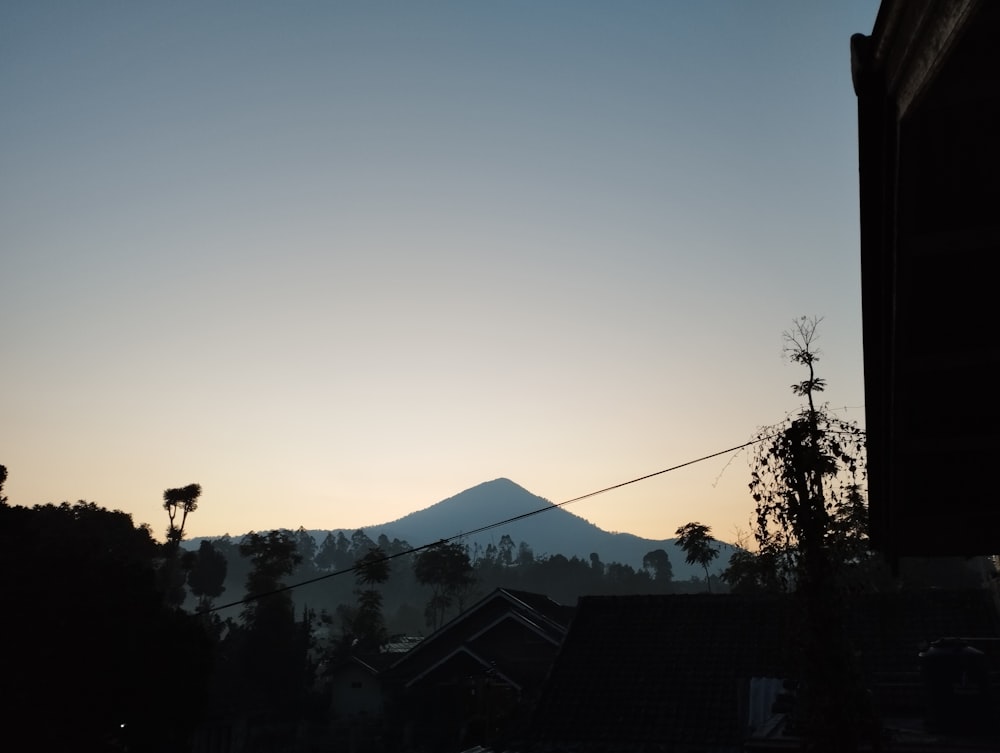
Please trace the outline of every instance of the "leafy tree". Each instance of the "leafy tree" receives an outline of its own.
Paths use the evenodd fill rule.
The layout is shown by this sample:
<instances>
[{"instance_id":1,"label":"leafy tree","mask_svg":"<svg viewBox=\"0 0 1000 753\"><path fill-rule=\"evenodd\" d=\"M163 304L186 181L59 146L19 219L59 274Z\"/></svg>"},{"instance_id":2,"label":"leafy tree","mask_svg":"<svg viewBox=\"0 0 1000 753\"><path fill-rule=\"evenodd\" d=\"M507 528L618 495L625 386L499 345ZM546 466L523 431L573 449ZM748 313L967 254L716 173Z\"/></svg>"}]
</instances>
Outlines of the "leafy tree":
<instances>
[{"instance_id":1,"label":"leafy tree","mask_svg":"<svg viewBox=\"0 0 1000 753\"><path fill-rule=\"evenodd\" d=\"M780 593L785 591L785 585L778 579L776 566L768 553L751 551L750 535L741 529L737 529L733 552L726 567L721 574L721 580L728 585L732 593Z\"/></svg>"},{"instance_id":2,"label":"leafy tree","mask_svg":"<svg viewBox=\"0 0 1000 753\"><path fill-rule=\"evenodd\" d=\"M84 501L32 507L0 506L0 572L5 572L4 657L0 659L0 674L3 678L5 719L17 724L38 751L122 749L156 751L184 749L187 737L202 719L210 662L210 639L198 619L166 605L154 572L161 552L148 527L134 525L130 515ZM163 711L184 698L186 713L173 715L165 726Z\"/></svg>"},{"instance_id":3,"label":"leafy tree","mask_svg":"<svg viewBox=\"0 0 1000 753\"><path fill-rule=\"evenodd\" d=\"M483 554L477 563L477 566L490 568L497 564L498 552L496 545L491 542L485 547Z\"/></svg>"},{"instance_id":4,"label":"leafy tree","mask_svg":"<svg viewBox=\"0 0 1000 753\"><path fill-rule=\"evenodd\" d=\"M203 540L200 544L188 576L188 584L192 593L199 598L198 611L206 612L211 609L213 599L221 595L225 590L224 584L228 569L228 562L224 554L215 548L209 540Z\"/></svg>"},{"instance_id":5,"label":"leafy tree","mask_svg":"<svg viewBox=\"0 0 1000 753\"><path fill-rule=\"evenodd\" d=\"M336 536L329 532L322 542L315 556L315 562L318 568L325 570L339 570L349 568L353 561L351 554L351 545L343 531L338 531Z\"/></svg>"},{"instance_id":6,"label":"leafy tree","mask_svg":"<svg viewBox=\"0 0 1000 753\"><path fill-rule=\"evenodd\" d=\"M768 552L754 552L738 547L731 555L727 566L721 575L722 580L728 584L732 593L776 593L785 591L785 583L777 577L777 568Z\"/></svg>"},{"instance_id":7,"label":"leafy tree","mask_svg":"<svg viewBox=\"0 0 1000 753\"><path fill-rule=\"evenodd\" d=\"M411 551L413 547L406 540L402 540L395 536L388 545L383 548L381 544L378 546L384 550L387 555L394 556Z\"/></svg>"},{"instance_id":8,"label":"leafy tree","mask_svg":"<svg viewBox=\"0 0 1000 753\"><path fill-rule=\"evenodd\" d=\"M377 546L370 549L368 553L356 562L356 580L358 584L370 587L384 583L388 580L390 573L390 566L384 550Z\"/></svg>"},{"instance_id":9,"label":"leafy tree","mask_svg":"<svg viewBox=\"0 0 1000 753\"><path fill-rule=\"evenodd\" d=\"M819 354L816 344L819 319L802 317L794 322L794 329L785 333L786 351L792 361L808 368L808 378L791 386L794 393L806 399L803 408L783 423L760 430L752 455L750 491L755 502L754 536L758 547L758 569L764 568L765 577L778 583L786 591L803 585L801 578L837 579L842 585L850 575L869 566L872 558L867 535L867 506L864 491L866 473L864 432L853 422L839 418L823 406L816 406L815 395L825 389L825 381L814 373Z\"/></svg>"},{"instance_id":10,"label":"leafy tree","mask_svg":"<svg viewBox=\"0 0 1000 753\"><path fill-rule=\"evenodd\" d=\"M844 566L857 564L870 556L867 534L867 507L863 489L865 477L865 434L855 423L835 416L825 406L817 407L814 397L825 389L825 380L816 376L815 365L821 355L816 346L819 319L802 317L794 322L794 328L784 334L789 360L808 368L808 378L792 385L793 393L805 399L805 406L785 422L759 431L751 456L751 480L749 487L756 506L754 535L760 552L774 564L777 578L790 589L799 578L833 578L832 567L844 575Z\"/></svg>"},{"instance_id":11,"label":"leafy tree","mask_svg":"<svg viewBox=\"0 0 1000 753\"><path fill-rule=\"evenodd\" d=\"M388 580L390 573L389 563L383 550L375 546L363 557L356 562L355 578L358 587L355 593L358 597L358 607L353 620L353 632L361 648L367 650L376 650L389 638L382 611L382 596L377 587Z\"/></svg>"},{"instance_id":12,"label":"leafy tree","mask_svg":"<svg viewBox=\"0 0 1000 753\"><path fill-rule=\"evenodd\" d=\"M425 612L428 623L434 630L442 624L445 612L457 599L460 612L464 605L462 599L474 581L474 573L466 548L458 543L441 542L418 553L414 559L414 574L418 582L432 587L432 595Z\"/></svg>"},{"instance_id":13,"label":"leafy tree","mask_svg":"<svg viewBox=\"0 0 1000 753\"><path fill-rule=\"evenodd\" d=\"M167 532L167 541L174 544L175 549L183 539L184 529L187 516L198 508L198 500L202 491L199 484L194 483L180 488L166 489L163 494L163 507L167 511L169 519L169 526ZM180 512L180 523L175 519Z\"/></svg>"},{"instance_id":14,"label":"leafy tree","mask_svg":"<svg viewBox=\"0 0 1000 753\"><path fill-rule=\"evenodd\" d=\"M250 560L251 569L246 582L246 590L250 598L244 606L243 618L251 627L265 607L277 608L295 618L290 592L281 590L285 587L281 579L292 573L301 560L294 538L285 531L272 531L262 535L251 531L240 542L239 549L240 555Z\"/></svg>"},{"instance_id":15,"label":"leafy tree","mask_svg":"<svg viewBox=\"0 0 1000 753\"><path fill-rule=\"evenodd\" d=\"M163 494L163 507L168 512L169 524L166 534L166 543L163 548L164 560L159 575L161 584L169 604L180 607L185 599L185 582L188 571L193 564L193 557L183 556L180 550L180 544L184 537L184 528L188 514L196 510L202 487L196 483L184 487L165 490Z\"/></svg>"},{"instance_id":16,"label":"leafy tree","mask_svg":"<svg viewBox=\"0 0 1000 753\"><path fill-rule=\"evenodd\" d=\"M363 529L358 529L352 535L350 541L350 550L354 558L358 559L362 557L370 550L377 545L367 534Z\"/></svg>"},{"instance_id":17,"label":"leafy tree","mask_svg":"<svg viewBox=\"0 0 1000 753\"><path fill-rule=\"evenodd\" d=\"M524 541L520 541L518 547L518 552L516 561L518 566L526 567L534 563L535 559L533 549Z\"/></svg>"},{"instance_id":18,"label":"leafy tree","mask_svg":"<svg viewBox=\"0 0 1000 753\"><path fill-rule=\"evenodd\" d=\"M4 465L0 465L0 506L5 506L7 503L7 497L3 493L3 489L8 475L6 467Z\"/></svg>"},{"instance_id":19,"label":"leafy tree","mask_svg":"<svg viewBox=\"0 0 1000 753\"><path fill-rule=\"evenodd\" d=\"M272 531L265 534L250 532L239 542L240 555L250 560L251 566L246 583L248 598L241 615L244 625L241 666L245 674L241 689L252 708L294 709L306 690L305 683L308 643L304 642L302 630L296 627L294 603L290 591L284 589L283 578L291 574L301 560L294 535L286 531Z\"/></svg>"},{"instance_id":20,"label":"leafy tree","mask_svg":"<svg viewBox=\"0 0 1000 753\"><path fill-rule=\"evenodd\" d=\"M600 558L599 554L593 551L589 556L590 563L593 573L600 577L604 576L605 567Z\"/></svg>"},{"instance_id":21,"label":"leafy tree","mask_svg":"<svg viewBox=\"0 0 1000 753\"><path fill-rule=\"evenodd\" d=\"M677 529L675 533L678 538L676 545L682 548L685 553L686 563L691 564L697 564L703 567L708 591L711 592L711 580L709 572L709 565L719 554L719 548L712 545L711 528L698 522L690 522Z\"/></svg>"},{"instance_id":22,"label":"leafy tree","mask_svg":"<svg viewBox=\"0 0 1000 753\"><path fill-rule=\"evenodd\" d=\"M793 393L804 399L804 407L782 424L762 430L751 458L750 490L755 503L755 535L759 551L756 567L771 571L763 576L794 588L802 617L800 654L802 679L796 716L804 734L823 750L855 750L872 716L857 671L844 624L844 575L867 555L866 510L863 488L865 474L864 433L853 423L836 417L824 406L816 406L816 395L825 389L825 381L816 375L818 318L801 318L784 334L786 353L792 362L808 369L807 378L792 385Z\"/></svg>"},{"instance_id":23,"label":"leafy tree","mask_svg":"<svg viewBox=\"0 0 1000 753\"><path fill-rule=\"evenodd\" d=\"M294 533L298 553L300 558L300 562L311 566L315 560L317 549L315 540L310 533L300 526Z\"/></svg>"},{"instance_id":24,"label":"leafy tree","mask_svg":"<svg viewBox=\"0 0 1000 753\"><path fill-rule=\"evenodd\" d=\"M636 571L629 565L616 562L611 562L606 566L605 573L605 587L609 593L628 593L634 590L633 585L635 581Z\"/></svg>"},{"instance_id":25,"label":"leafy tree","mask_svg":"<svg viewBox=\"0 0 1000 753\"><path fill-rule=\"evenodd\" d=\"M512 566L514 559L515 544L509 534L504 534L501 538L498 547L498 558L501 565L508 566Z\"/></svg>"},{"instance_id":26,"label":"leafy tree","mask_svg":"<svg viewBox=\"0 0 1000 753\"><path fill-rule=\"evenodd\" d=\"M645 570L649 573L651 578L659 585L667 584L671 581L673 576L672 567L667 552L661 548L658 548L649 552L644 555L642 563Z\"/></svg>"}]
</instances>

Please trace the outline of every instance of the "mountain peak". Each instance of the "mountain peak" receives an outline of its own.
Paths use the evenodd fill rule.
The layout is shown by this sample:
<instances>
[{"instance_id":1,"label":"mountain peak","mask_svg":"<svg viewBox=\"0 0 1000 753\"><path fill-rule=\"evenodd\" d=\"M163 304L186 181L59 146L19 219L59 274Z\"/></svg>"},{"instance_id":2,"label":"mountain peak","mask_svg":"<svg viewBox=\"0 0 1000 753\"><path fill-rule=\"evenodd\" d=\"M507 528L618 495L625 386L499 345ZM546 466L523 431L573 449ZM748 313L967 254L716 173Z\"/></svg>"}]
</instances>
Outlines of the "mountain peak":
<instances>
[{"instance_id":1,"label":"mountain peak","mask_svg":"<svg viewBox=\"0 0 1000 753\"><path fill-rule=\"evenodd\" d=\"M438 531L437 538L447 535L454 535L484 527L509 518L540 510L552 505L549 501L535 495L509 479L501 477L472 487L422 510L409 514L393 523L411 522L419 520L426 525L435 526Z\"/></svg>"}]
</instances>

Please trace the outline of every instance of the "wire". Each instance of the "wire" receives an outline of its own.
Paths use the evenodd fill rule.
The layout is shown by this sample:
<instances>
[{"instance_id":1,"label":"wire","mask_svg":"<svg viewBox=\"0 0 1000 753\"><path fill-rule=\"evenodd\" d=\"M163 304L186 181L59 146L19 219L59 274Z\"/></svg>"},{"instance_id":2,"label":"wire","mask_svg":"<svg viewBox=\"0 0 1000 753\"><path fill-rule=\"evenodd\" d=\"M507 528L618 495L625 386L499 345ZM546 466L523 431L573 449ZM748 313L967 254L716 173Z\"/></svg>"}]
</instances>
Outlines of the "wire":
<instances>
[{"instance_id":1,"label":"wire","mask_svg":"<svg viewBox=\"0 0 1000 753\"><path fill-rule=\"evenodd\" d=\"M749 446L763 441L771 437L765 436L756 438L742 444L688 461L673 466L557 503L552 504L468 531L392 554L365 564L369 565L379 562L387 562L399 557L406 556L513 523L551 510L556 509L674 471L701 462L744 449ZM205 610L202 614L208 614L237 606L285 592L320 581L354 572L361 568L357 565L349 567L269 591L248 595L239 600Z\"/></svg>"}]
</instances>

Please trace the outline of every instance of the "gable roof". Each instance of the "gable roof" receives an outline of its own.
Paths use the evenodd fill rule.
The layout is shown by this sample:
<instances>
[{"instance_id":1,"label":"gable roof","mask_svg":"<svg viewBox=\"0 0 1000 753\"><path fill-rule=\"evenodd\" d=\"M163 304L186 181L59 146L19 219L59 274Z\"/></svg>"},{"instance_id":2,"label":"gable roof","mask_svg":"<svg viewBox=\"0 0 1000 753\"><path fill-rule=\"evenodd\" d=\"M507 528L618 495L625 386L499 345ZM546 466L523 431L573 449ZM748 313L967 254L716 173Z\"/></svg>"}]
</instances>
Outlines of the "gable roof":
<instances>
[{"instance_id":1,"label":"gable roof","mask_svg":"<svg viewBox=\"0 0 1000 753\"><path fill-rule=\"evenodd\" d=\"M538 684L561 643L573 614L573 608L561 605L541 594L498 588L429 636L393 664L388 671L406 687L412 687L436 673L452 672L489 674L520 690L526 686Z\"/></svg>"}]
</instances>

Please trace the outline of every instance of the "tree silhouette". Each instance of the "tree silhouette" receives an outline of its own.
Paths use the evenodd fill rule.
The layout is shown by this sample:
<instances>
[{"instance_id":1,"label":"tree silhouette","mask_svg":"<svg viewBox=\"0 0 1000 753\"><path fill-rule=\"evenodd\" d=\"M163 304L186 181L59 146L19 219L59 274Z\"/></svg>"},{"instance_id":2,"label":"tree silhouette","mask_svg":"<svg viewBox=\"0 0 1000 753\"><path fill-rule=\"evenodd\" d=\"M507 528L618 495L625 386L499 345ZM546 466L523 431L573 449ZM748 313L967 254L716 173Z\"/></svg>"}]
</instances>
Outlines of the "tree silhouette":
<instances>
[{"instance_id":1,"label":"tree silhouette","mask_svg":"<svg viewBox=\"0 0 1000 753\"><path fill-rule=\"evenodd\" d=\"M367 534L363 529L358 529L351 535L350 542L350 550L355 560L359 559L365 556L376 544Z\"/></svg>"},{"instance_id":2,"label":"tree silhouette","mask_svg":"<svg viewBox=\"0 0 1000 753\"><path fill-rule=\"evenodd\" d=\"M756 505L754 534L758 544L757 576L765 582L776 577L787 587L794 587L801 608L800 653L802 678L795 716L804 733L819 750L856 750L866 727L874 718L859 676L845 626L845 573L867 557L866 510L863 488L865 473L865 434L853 423L836 417L824 406L816 406L816 395L825 389L825 381L815 374L819 318L800 317L784 335L786 354L792 362L808 369L807 378L792 385L793 393L805 400L803 408L782 424L761 430L751 456L751 493ZM771 572L759 573L764 566Z\"/></svg>"},{"instance_id":3,"label":"tree silhouette","mask_svg":"<svg viewBox=\"0 0 1000 753\"><path fill-rule=\"evenodd\" d=\"M221 595L225 589L224 584L228 569L228 562L224 554L216 549L214 545L208 540L203 540L200 545L195 557L194 562L188 574L188 584L192 593L199 598L198 610L204 612L211 609L213 599Z\"/></svg>"},{"instance_id":4,"label":"tree silhouette","mask_svg":"<svg viewBox=\"0 0 1000 753\"><path fill-rule=\"evenodd\" d=\"M414 575L419 583L431 586L432 594L425 613L429 625L434 629L441 625L445 612L457 598L460 611L463 606L462 599L474 580L474 572L465 547L457 543L441 542L417 554L414 560Z\"/></svg>"},{"instance_id":5,"label":"tree silhouette","mask_svg":"<svg viewBox=\"0 0 1000 753\"><path fill-rule=\"evenodd\" d=\"M721 579L728 584L732 593L782 593L786 591L786 583L778 577L772 554L768 552L754 552L738 547L731 555L727 566L721 574Z\"/></svg>"},{"instance_id":6,"label":"tree silhouette","mask_svg":"<svg viewBox=\"0 0 1000 753\"><path fill-rule=\"evenodd\" d=\"M182 557L180 551L180 544L184 536L184 528L188 514L196 510L201 492L200 484L190 484L184 487L165 490L163 494L163 507L168 512L169 524L166 535L167 540L163 548L164 559L159 575L161 586L169 604L180 608L185 599L185 582L188 571L193 564L194 558L190 556ZM180 514L179 523L176 517Z\"/></svg>"},{"instance_id":7,"label":"tree silhouette","mask_svg":"<svg viewBox=\"0 0 1000 753\"><path fill-rule=\"evenodd\" d=\"M592 571L598 578L603 578L605 569L605 565L602 562L598 553L593 551L589 556L589 559Z\"/></svg>"},{"instance_id":8,"label":"tree silhouette","mask_svg":"<svg viewBox=\"0 0 1000 753\"><path fill-rule=\"evenodd\" d=\"M514 555L515 545L509 534L504 534L501 538L498 547L498 559L499 563L505 566L511 566L514 561Z\"/></svg>"},{"instance_id":9,"label":"tree silhouette","mask_svg":"<svg viewBox=\"0 0 1000 753\"><path fill-rule=\"evenodd\" d=\"M169 524L166 539L177 547L183 539L184 528L188 514L195 511L198 505L198 500L202 492L200 484L195 483L179 488L166 489L163 494L163 507L168 512ZM175 519L179 511L181 515L179 525Z\"/></svg>"},{"instance_id":10,"label":"tree silhouette","mask_svg":"<svg viewBox=\"0 0 1000 753\"><path fill-rule=\"evenodd\" d=\"M651 578L660 586L668 585L673 578L672 567L667 552L661 548L649 552L644 555L642 563L644 569L651 574Z\"/></svg>"},{"instance_id":11,"label":"tree silhouette","mask_svg":"<svg viewBox=\"0 0 1000 753\"><path fill-rule=\"evenodd\" d=\"M291 574L301 560L293 534L286 531L272 531L265 534L250 532L240 541L239 553L250 560L251 566L246 583L248 599L241 614L245 629L245 639L241 664L244 675L241 691L252 708L294 709L305 693L306 655L308 645L303 643L302 631L296 628L294 605L290 591L284 589L283 578Z\"/></svg>"},{"instance_id":12,"label":"tree silhouette","mask_svg":"<svg viewBox=\"0 0 1000 753\"><path fill-rule=\"evenodd\" d=\"M359 647L365 650L376 650L387 640L388 636L382 611L382 596L377 587L388 580L390 573L389 563L383 550L377 546L370 549L368 553L356 562L355 578L357 583L358 608L353 621L353 631Z\"/></svg>"},{"instance_id":13,"label":"tree silhouette","mask_svg":"<svg viewBox=\"0 0 1000 753\"><path fill-rule=\"evenodd\" d=\"M320 570L341 569L349 567L353 561L350 552L350 542L342 531L338 531L335 537L332 533L328 533L321 543L315 557L315 563Z\"/></svg>"},{"instance_id":14,"label":"tree silhouette","mask_svg":"<svg viewBox=\"0 0 1000 753\"><path fill-rule=\"evenodd\" d=\"M708 591L711 592L711 580L708 567L719 554L719 548L712 545L711 528L698 522L690 522L676 529L677 540L676 545L681 547L685 553L687 564L697 564L703 567Z\"/></svg>"},{"instance_id":15,"label":"tree silhouette","mask_svg":"<svg viewBox=\"0 0 1000 753\"><path fill-rule=\"evenodd\" d=\"M239 543L239 553L250 560L251 570L247 577L246 588L248 595L253 597L244 605L243 616L245 621L252 626L265 606L273 609L280 604L280 609L295 617L290 592L283 590L282 578L292 573L301 560L294 539L288 532L272 531L262 535L251 531Z\"/></svg>"},{"instance_id":16,"label":"tree silhouette","mask_svg":"<svg viewBox=\"0 0 1000 753\"><path fill-rule=\"evenodd\" d=\"M33 507L0 506L0 571L6 573L4 628L6 654L0 665L4 687L4 720L19 727L37 750L110 750L161 751L183 749L187 738L203 717L210 662L210 639L198 618L167 606L153 574L161 551L147 526L135 526L128 514L83 501ZM171 717L170 724L163 724L163 708L174 708L181 698L186 712Z\"/></svg>"},{"instance_id":17,"label":"tree silhouette","mask_svg":"<svg viewBox=\"0 0 1000 753\"><path fill-rule=\"evenodd\" d=\"M814 396L825 389L825 381L814 374L819 355L816 344L819 319L802 317L794 322L794 328L784 334L789 359L808 368L808 378L792 385L793 393L806 399L802 409L782 424L761 429L752 453L750 490L756 506L754 534L761 554L766 556L777 570L776 575L789 588L805 585L800 580L842 578L847 569L870 557L867 533L867 507L863 487L866 473L864 432L854 423L837 417L824 406L817 407Z\"/></svg>"}]
</instances>

